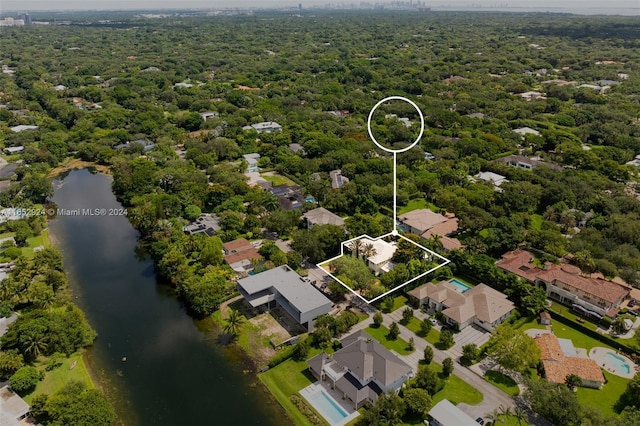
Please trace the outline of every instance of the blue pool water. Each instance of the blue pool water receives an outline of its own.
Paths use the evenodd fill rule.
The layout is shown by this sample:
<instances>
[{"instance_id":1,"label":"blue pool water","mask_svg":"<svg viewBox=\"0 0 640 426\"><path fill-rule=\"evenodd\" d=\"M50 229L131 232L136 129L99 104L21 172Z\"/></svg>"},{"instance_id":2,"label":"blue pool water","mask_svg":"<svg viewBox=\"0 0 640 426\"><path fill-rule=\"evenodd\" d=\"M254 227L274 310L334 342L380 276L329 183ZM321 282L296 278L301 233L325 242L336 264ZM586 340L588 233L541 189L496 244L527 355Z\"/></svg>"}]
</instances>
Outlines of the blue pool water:
<instances>
[{"instance_id":1,"label":"blue pool water","mask_svg":"<svg viewBox=\"0 0 640 426\"><path fill-rule=\"evenodd\" d=\"M348 415L333 399L323 391L321 391L308 398L313 401L315 408L324 416L331 420L331 423L334 424L346 418Z\"/></svg>"},{"instance_id":2,"label":"blue pool water","mask_svg":"<svg viewBox=\"0 0 640 426\"><path fill-rule=\"evenodd\" d=\"M460 281L454 278L454 279L449 280L449 283L456 287L457 291L461 293L468 291L471 287Z\"/></svg>"},{"instance_id":3,"label":"blue pool water","mask_svg":"<svg viewBox=\"0 0 640 426\"><path fill-rule=\"evenodd\" d=\"M613 353L609 352L605 354L605 359L616 369L620 372L625 374L629 374L631 370L631 366L625 361L625 359Z\"/></svg>"}]
</instances>

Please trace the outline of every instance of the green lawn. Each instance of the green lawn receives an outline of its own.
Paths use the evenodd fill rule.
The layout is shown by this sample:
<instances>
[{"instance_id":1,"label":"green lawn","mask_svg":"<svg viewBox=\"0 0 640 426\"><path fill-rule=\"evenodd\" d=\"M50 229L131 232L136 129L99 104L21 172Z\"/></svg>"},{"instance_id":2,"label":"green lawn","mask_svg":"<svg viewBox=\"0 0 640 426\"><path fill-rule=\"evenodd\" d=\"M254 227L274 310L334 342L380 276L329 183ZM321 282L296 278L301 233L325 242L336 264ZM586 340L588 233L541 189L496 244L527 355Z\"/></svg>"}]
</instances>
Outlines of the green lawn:
<instances>
[{"instance_id":1,"label":"green lawn","mask_svg":"<svg viewBox=\"0 0 640 426\"><path fill-rule=\"evenodd\" d=\"M26 402L30 404L34 396L42 393L50 395L62 388L69 380L75 380L83 382L90 388L94 387L84 362L82 355L79 353L75 353L62 361L62 365L50 371L45 370L48 359L43 359L34 365L41 371L45 371L45 375L44 380L40 381L33 392L23 398ZM76 366L70 371L70 366L76 361Z\"/></svg>"},{"instance_id":2,"label":"green lawn","mask_svg":"<svg viewBox=\"0 0 640 426\"><path fill-rule=\"evenodd\" d=\"M607 371L603 371L607 382L600 390L579 387L577 391L577 397L581 404L594 407L600 409L605 416L612 416L616 414L613 408L614 405L625 390L629 380L620 377L609 373Z\"/></svg>"},{"instance_id":3,"label":"green lawn","mask_svg":"<svg viewBox=\"0 0 640 426\"><path fill-rule=\"evenodd\" d=\"M296 361L290 359L263 373L258 375L259 378L283 407L295 424L299 426L312 426L312 424L307 418L290 400L290 396L298 393L302 389L314 382L315 378L308 372L308 367L305 361ZM310 353L309 358L315 356L321 350L313 349Z\"/></svg>"},{"instance_id":4,"label":"green lawn","mask_svg":"<svg viewBox=\"0 0 640 426\"><path fill-rule=\"evenodd\" d=\"M597 346L606 347L613 349L612 347L604 343L594 339L567 325L552 319L551 324L552 330L557 337L562 338L571 339L575 347L580 348L584 348L588 351L592 348ZM528 329L535 328L541 329L545 327L537 323L536 319L532 319L517 327L523 331Z\"/></svg>"},{"instance_id":5,"label":"green lawn","mask_svg":"<svg viewBox=\"0 0 640 426\"><path fill-rule=\"evenodd\" d=\"M423 198L418 199L410 200L407 205L398 209L398 214L404 214L414 210L428 208L432 210L437 210L438 208L434 204L430 203Z\"/></svg>"},{"instance_id":6,"label":"green lawn","mask_svg":"<svg viewBox=\"0 0 640 426\"><path fill-rule=\"evenodd\" d=\"M564 317L572 321L576 321L578 317L579 318L584 318L576 312L571 310L572 309L556 302L552 302L551 308L549 308ZM581 322L580 324L592 330L597 331L598 325L588 319L584 319L584 322Z\"/></svg>"},{"instance_id":7,"label":"green lawn","mask_svg":"<svg viewBox=\"0 0 640 426\"><path fill-rule=\"evenodd\" d=\"M400 308L404 307L408 299L404 296L401 295L394 298L394 303L392 311L393 312Z\"/></svg>"},{"instance_id":8,"label":"green lawn","mask_svg":"<svg viewBox=\"0 0 640 426\"><path fill-rule=\"evenodd\" d=\"M543 217L541 215L537 214L532 214L531 216L531 220L530 229L533 230L540 230L542 226L543 221Z\"/></svg>"},{"instance_id":9,"label":"green lawn","mask_svg":"<svg viewBox=\"0 0 640 426\"><path fill-rule=\"evenodd\" d=\"M462 402L472 405L476 405L483 401L483 397L482 393L455 375L451 375L448 379L445 380L445 386L442 390L435 394L432 398L434 405L438 402L444 399L447 399L456 405ZM429 367L441 374L442 368L438 363L433 363Z\"/></svg>"},{"instance_id":10,"label":"green lawn","mask_svg":"<svg viewBox=\"0 0 640 426\"><path fill-rule=\"evenodd\" d=\"M264 173L266 174L261 174L261 177L270 182L275 186L285 184L290 186L294 186L297 184L296 183L292 181L292 180L284 176L277 174L277 173L273 175L268 174Z\"/></svg>"},{"instance_id":11,"label":"green lawn","mask_svg":"<svg viewBox=\"0 0 640 426\"><path fill-rule=\"evenodd\" d=\"M419 336L424 338L428 343L434 344L439 341L440 335L439 331L432 327L428 335L424 337L419 334L421 320L415 317L412 317L411 321L405 326Z\"/></svg>"},{"instance_id":12,"label":"green lawn","mask_svg":"<svg viewBox=\"0 0 640 426\"><path fill-rule=\"evenodd\" d=\"M484 378L495 386L502 390L506 393L512 396L516 396L519 395L519 389L515 381L509 377L497 371L487 371Z\"/></svg>"},{"instance_id":13,"label":"green lawn","mask_svg":"<svg viewBox=\"0 0 640 426\"><path fill-rule=\"evenodd\" d=\"M415 350L408 350L408 344L406 341L399 337L395 340L389 340L387 336L390 330L383 325L379 326L381 327L376 328L370 327L372 326L366 328L366 332L368 333L377 340L384 346L388 349L394 351L400 355L407 355L413 352Z\"/></svg>"}]
</instances>

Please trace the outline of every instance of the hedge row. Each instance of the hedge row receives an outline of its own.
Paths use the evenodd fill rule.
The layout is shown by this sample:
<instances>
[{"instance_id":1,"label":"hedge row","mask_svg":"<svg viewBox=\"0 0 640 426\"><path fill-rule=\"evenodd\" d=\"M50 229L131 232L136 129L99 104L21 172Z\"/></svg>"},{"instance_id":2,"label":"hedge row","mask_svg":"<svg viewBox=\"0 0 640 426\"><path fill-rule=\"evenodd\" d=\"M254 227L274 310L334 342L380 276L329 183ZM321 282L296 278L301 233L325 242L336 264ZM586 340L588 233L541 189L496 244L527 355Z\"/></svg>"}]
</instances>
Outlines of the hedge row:
<instances>
[{"instance_id":1,"label":"hedge row","mask_svg":"<svg viewBox=\"0 0 640 426\"><path fill-rule=\"evenodd\" d=\"M562 323L578 330L582 333L614 348L619 349L628 354L633 354L640 355L640 351L625 344L620 341L606 335L601 334L577 322L570 319L551 309L548 309L549 313L551 314L552 318Z\"/></svg>"},{"instance_id":2,"label":"hedge row","mask_svg":"<svg viewBox=\"0 0 640 426\"><path fill-rule=\"evenodd\" d=\"M295 405L298 410L304 414L311 423L315 426L324 426L324 422L299 396L294 394L290 396L291 402Z\"/></svg>"},{"instance_id":3,"label":"hedge row","mask_svg":"<svg viewBox=\"0 0 640 426\"><path fill-rule=\"evenodd\" d=\"M278 353L271 358L268 363L269 368L272 368L276 366L290 358L294 355L296 347L295 345L289 345L279 350Z\"/></svg>"}]
</instances>

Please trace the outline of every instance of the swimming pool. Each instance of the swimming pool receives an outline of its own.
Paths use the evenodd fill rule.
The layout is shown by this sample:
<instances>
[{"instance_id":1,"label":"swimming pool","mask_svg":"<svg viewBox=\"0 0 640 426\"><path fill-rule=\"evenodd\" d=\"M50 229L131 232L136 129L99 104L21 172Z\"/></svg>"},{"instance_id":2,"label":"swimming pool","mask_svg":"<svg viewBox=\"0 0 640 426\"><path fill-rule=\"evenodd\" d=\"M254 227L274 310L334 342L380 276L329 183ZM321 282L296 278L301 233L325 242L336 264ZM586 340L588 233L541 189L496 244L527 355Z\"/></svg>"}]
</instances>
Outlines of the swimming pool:
<instances>
[{"instance_id":1,"label":"swimming pool","mask_svg":"<svg viewBox=\"0 0 640 426\"><path fill-rule=\"evenodd\" d=\"M323 390L311 396L308 398L313 402L314 408L320 412L331 424L335 424L345 419L348 415L331 396L327 395Z\"/></svg>"},{"instance_id":2,"label":"swimming pool","mask_svg":"<svg viewBox=\"0 0 640 426\"><path fill-rule=\"evenodd\" d=\"M630 374L631 370L631 366L628 364L624 358L610 352L605 354L605 360L607 360L609 364L616 369L621 373L626 374Z\"/></svg>"},{"instance_id":3,"label":"swimming pool","mask_svg":"<svg viewBox=\"0 0 640 426\"><path fill-rule=\"evenodd\" d=\"M456 287L457 291L461 293L468 291L471 287L460 281L454 278L454 279L449 280L449 283Z\"/></svg>"}]
</instances>

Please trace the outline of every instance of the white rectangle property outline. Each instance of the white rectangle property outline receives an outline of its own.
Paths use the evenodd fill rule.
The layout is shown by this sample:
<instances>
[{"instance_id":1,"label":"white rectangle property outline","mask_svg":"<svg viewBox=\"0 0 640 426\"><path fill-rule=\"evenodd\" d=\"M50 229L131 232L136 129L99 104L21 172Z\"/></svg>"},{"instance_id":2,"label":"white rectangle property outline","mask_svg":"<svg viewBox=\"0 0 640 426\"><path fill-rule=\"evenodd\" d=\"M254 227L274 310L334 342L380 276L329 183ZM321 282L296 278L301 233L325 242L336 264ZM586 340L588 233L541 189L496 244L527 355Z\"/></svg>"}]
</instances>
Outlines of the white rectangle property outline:
<instances>
[{"instance_id":1,"label":"white rectangle property outline","mask_svg":"<svg viewBox=\"0 0 640 426\"><path fill-rule=\"evenodd\" d=\"M316 266L324 271L336 281L346 288L363 301L370 304L386 296L411 283L425 276L450 263L450 260L435 252L405 237L395 230L376 238L373 238L366 234L341 242L340 255L339 255L319 263ZM396 236L410 242L428 253L439 258L445 262L417 276L370 300L366 299L331 273L322 266L345 255L344 250L347 243L363 238L367 238L374 241L382 239L389 236Z\"/></svg>"}]
</instances>

